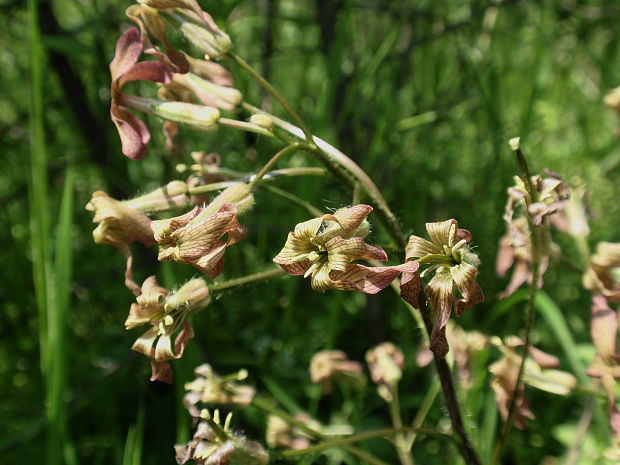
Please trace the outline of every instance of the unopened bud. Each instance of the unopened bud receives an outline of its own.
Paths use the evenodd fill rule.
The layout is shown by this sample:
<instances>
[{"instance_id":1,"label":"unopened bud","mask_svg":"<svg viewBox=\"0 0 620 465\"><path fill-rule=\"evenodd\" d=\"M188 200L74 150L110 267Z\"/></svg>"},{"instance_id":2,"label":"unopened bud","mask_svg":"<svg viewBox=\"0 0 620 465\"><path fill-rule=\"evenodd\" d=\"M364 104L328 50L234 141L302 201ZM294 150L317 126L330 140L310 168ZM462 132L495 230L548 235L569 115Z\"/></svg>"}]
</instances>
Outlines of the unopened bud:
<instances>
[{"instance_id":1,"label":"unopened bud","mask_svg":"<svg viewBox=\"0 0 620 465\"><path fill-rule=\"evenodd\" d=\"M272 127L273 123L273 122L272 118L266 115L262 114L253 114L250 119L250 123L254 124L255 125L266 129L270 129Z\"/></svg>"},{"instance_id":2,"label":"unopened bud","mask_svg":"<svg viewBox=\"0 0 620 465\"><path fill-rule=\"evenodd\" d=\"M152 105L152 109L155 114L165 119L176 122L189 125L206 132L215 131L217 128L217 121L220 116L219 110L215 108L211 107L181 102L163 102Z\"/></svg>"},{"instance_id":3,"label":"unopened bud","mask_svg":"<svg viewBox=\"0 0 620 465\"><path fill-rule=\"evenodd\" d=\"M520 137L513 137L515 138L511 138L508 142L511 149L511 150L515 151L519 150L520 146Z\"/></svg>"},{"instance_id":4,"label":"unopened bud","mask_svg":"<svg viewBox=\"0 0 620 465\"><path fill-rule=\"evenodd\" d=\"M203 104L229 110L240 104L243 95L236 89L231 87L217 85L194 74L188 73L186 74L177 74L173 76L173 81L190 89Z\"/></svg>"},{"instance_id":5,"label":"unopened bud","mask_svg":"<svg viewBox=\"0 0 620 465\"><path fill-rule=\"evenodd\" d=\"M125 206L147 213L165 211L174 208L179 208L186 207L189 203L189 199L187 195L187 184L181 181L172 181L165 186L133 199L122 202Z\"/></svg>"},{"instance_id":6,"label":"unopened bud","mask_svg":"<svg viewBox=\"0 0 620 465\"><path fill-rule=\"evenodd\" d=\"M208 287L205 281L200 278L195 278L186 283L173 294L169 295L166 301L166 311L169 312L181 308L185 309L191 314L194 310L198 310L208 305L211 299Z\"/></svg>"},{"instance_id":7,"label":"unopened bud","mask_svg":"<svg viewBox=\"0 0 620 465\"><path fill-rule=\"evenodd\" d=\"M217 60L230 51L232 44L230 37L221 30L214 31L210 30L206 27L198 25L187 20L181 19L180 30L187 40L204 53L207 58Z\"/></svg>"}]
</instances>

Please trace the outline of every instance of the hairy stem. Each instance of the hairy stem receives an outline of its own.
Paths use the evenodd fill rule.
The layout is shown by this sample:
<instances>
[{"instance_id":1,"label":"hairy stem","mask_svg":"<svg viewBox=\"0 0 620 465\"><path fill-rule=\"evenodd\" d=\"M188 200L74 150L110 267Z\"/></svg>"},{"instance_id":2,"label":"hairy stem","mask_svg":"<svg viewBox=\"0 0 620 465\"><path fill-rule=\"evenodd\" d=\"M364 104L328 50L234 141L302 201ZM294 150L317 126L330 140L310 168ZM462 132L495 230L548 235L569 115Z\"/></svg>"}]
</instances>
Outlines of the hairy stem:
<instances>
[{"instance_id":1,"label":"hairy stem","mask_svg":"<svg viewBox=\"0 0 620 465\"><path fill-rule=\"evenodd\" d=\"M216 283L209 285L209 290L211 293L216 292L220 292L233 289L244 286L259 283L264 281L282 276L286 274L280 267L256 273L230 280Z\"/></svg>"}]
</instances>

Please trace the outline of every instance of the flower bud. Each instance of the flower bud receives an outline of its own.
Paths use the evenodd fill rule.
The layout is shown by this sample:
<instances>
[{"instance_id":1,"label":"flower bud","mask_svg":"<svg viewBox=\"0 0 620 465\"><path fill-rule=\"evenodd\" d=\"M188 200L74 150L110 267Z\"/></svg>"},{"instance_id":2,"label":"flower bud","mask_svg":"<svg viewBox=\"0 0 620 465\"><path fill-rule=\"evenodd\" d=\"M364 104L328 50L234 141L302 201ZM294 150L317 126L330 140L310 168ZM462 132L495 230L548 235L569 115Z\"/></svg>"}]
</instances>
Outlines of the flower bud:
<instances>
[{"instance_id":1,"label":"flower bud","mask_svg":"<svg viewBox=\"0 0 620 465\"><path fill-rule=\"evenodd\" d=\"M250 117L250 123L254 124L255 125L266 129L270 129L273 125L273 121L272 118L266 115L262 114L255 114Z\"/></svg>"},{"instance_id":2,"label":"flower bud","mask_svg":"<svg viewBox=\"0 0 620 465\"><path fill-rule=\"evenodd\" d=\"M181 22L180 26L180 30L187 40L205 54L206 58L217 60L230 51L232 44L229 36L221 30L211 30L208 28L183 19L179 18Z\"/></svg>"},{"instance_id":3,"label":"flower bud","mask_svg":"<svg viewBox=\"0 0 620 465\"><path fill-rule=\"evenodd\" d=\"M217 121L220 117L220 113L218 109L211 107L182 102L159 102L151 105L151 110L157 115L168 120L192 126L202 131L209 132L217 130Z\"/></svg>"},{"instance_id":4,"label":"flower bud","mask_svg":"<svg viewBox=\"0 0 620 465\"><path fill-rule=\"evenodd\" d=\"M124 206L147 213L166 211L173 208L180 208L188 206L189 202L189 198L187 195L187 184L181 181L172 181L165 186L157 189L151 192L127 201L121 202Z\"/></svg>"},{"instance_id":5,"label":"flower bud","mask_svg":"<svg viewBox=\"0 0 620 465\"><path fill-rule=\"evenodd\" d=\"M209 303L211 299L209 294L209 290L206 283L203 279L198 278L190 280L186 283L173 294L168 296L166 300L165 307L166 312L170 313L177 309L182 309L186 315L190 315L197 310L206 307Z\"/></svg>"}]
</instances>

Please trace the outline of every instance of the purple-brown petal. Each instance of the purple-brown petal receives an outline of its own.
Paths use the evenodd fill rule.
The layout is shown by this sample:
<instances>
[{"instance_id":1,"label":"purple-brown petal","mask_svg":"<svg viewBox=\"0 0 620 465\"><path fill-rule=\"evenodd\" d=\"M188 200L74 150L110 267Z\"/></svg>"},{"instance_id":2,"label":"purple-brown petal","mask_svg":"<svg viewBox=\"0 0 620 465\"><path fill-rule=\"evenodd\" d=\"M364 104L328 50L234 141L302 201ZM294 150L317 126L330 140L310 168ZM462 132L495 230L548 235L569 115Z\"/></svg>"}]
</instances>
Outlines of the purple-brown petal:
<instances>
[{"instance_id":1,"label":"purple-brown petal","mask_svg":"<svg viewBox=\"0 0 620 465\"><path fill-rule=\"evenodd\" d=\"M147 148L146 144L150 141L150 132L144 123L137 117L127 109L113 103L110 111L112 120L117 128L121 141L123 154L132 159L142 159L146 152Z\"/></svg>"},{"instance_id":2,"label":"purple-brown petal","mask_svg":"<svg viewBox=\"0 0 620 465\"><path fill-rule=\"evenodd\" d=\"M398 275L402 273L414 273L420 265L416 262L408 262L402 265L383 267L369 267L357 264L349 264L344 271L339 271L333 272L329 275L333 282L332 286L337 289L357 291L369 294L375 294L382 290L391 284Z\"/></svg>"},{"instance_id":3,"label":"purple-brown petal","mask_svg":"<svg viewBox=\"0 0 620 465\"><path fill-rule=\"evenodd\" d=\"M136 63L142 52L143 46L141 35L139 31L136 28L132 27L122 34L116 44L115 55L110 65L110 69L113 81L115 81L125 73Z\"/></svg>"}]
</instances>

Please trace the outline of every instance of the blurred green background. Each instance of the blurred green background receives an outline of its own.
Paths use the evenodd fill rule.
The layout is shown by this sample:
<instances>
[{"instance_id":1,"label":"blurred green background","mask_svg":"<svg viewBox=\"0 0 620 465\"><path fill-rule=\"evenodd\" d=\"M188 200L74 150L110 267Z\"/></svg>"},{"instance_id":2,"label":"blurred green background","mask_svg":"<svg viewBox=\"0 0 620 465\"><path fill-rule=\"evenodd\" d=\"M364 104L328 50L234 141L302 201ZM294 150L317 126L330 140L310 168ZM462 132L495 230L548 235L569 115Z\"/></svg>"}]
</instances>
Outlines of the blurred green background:
<instances>
[{"instance_id":1,"label":"blurred green background","mask_svg":"<svg viewBox=\"0 0 620 465\"><path fill-rule=\"evenodd\" d=\"M128 198L180 177L173 168L195 150L220 153L223 166L244 171L256 171L278 148L274 142L224 128L206 136L183 128L178 139L184 148L174 156L165 151L160 120L145 118L153 135L146 158L138 163L125 158L109 114L109 65L117 38L130 24L123 14L129 2L96 0L0 1L0 160L1 237L0 388L0 463L174 464L173 443L189 439L190 421L180 401L194 366L207 361L223 374L247 367L251 383L289 407L311 410L322 421L348 422L360 430L390 425L387 410L371 388L364 396L344 391L322 398L308 379L307 367L312 354L321 349L341 349L360 362L369 346L387 339L399 344L409 358L401 390L405 421L410 422L433 378L432 370L417 368L414 356L422 338L409 312L389 289L376 296L331 291L321 296L303 279L281 279L223 295L192 320L197 334L184 358L174 363L175 385L149 383L148 361L129 349L142 330L124 331L123 324L133 296L123 287L124 260L114 248L92 243L92 215L83 208L95 190L104 190L117 199ZM496 297L507 281L495 278L494 265L507 189L517 168L506 141L517 134L534 173L551 167L571 183L584 183L591 189L591 246L600 240L620 241L619 191L620 147L615 133L620 121L601 101L607 91L620 84L620 6L616 0L515 1L245 0L199 1L232 37L235 51L263 73L302 115L314 133L343 150L370 174L392 207L405 233L423 234L425 222L455 218L472 233L482 262L479 280L488 299L458 319L463 327L498 335L517 334L523 326L523 292L501 303ZM546 313L536 321L535 345L561 357L563 370L587 366L593 354L589 337L589 294L581 288L579 255L569 237L556 235L564 256L545 275ZM505 463L562 463L587 397L560 398L528 389L531 406L537 417L526 431L513 431ZM228 250L222 280L264 269L283 245L287 232L309 216L304 210L261 191L254 211L242 220L250 230L245 242ZM486 366L498 353L480 354L474 389L461 393L467 425L485 458L494 439L497 418ZM350 204L350 194L331 180L318 178L296 179L277 183L323 210ZM157 264L155 251L135 246L137 282L154 273L170 288L195 274L194 268L176 264ZM597 414L580 463L608 463L598 457L610 439L602 402L597 402ZM459 463L454 450L434 439L420 438L414 447L416 463ZM240 70L225 61L247 101L284 113ZM265 417L248 408L236 416L235 426L262 441ZM439 398L427 418L431 428L447 421ZM397 460L385 442L376 440L368 447L389 462ZM388 237L376 221L371 243L390 247ZM356 463L350 456L315 457L316 463ZM135 94L154 95L153 86L136 84ZM298 165L315 163L299 153L287 163ZM574 343L561 337L562 328L570 330Z\"/></svg>"}]
</instances>

